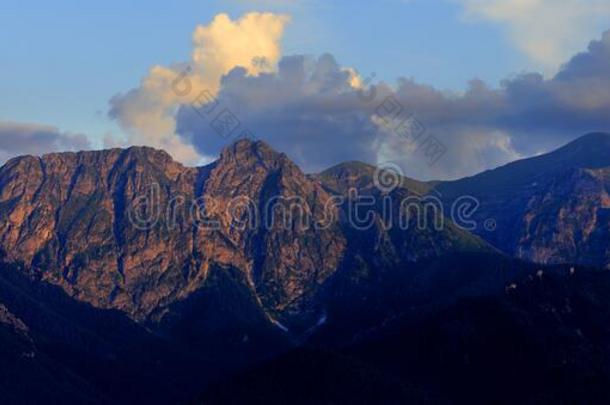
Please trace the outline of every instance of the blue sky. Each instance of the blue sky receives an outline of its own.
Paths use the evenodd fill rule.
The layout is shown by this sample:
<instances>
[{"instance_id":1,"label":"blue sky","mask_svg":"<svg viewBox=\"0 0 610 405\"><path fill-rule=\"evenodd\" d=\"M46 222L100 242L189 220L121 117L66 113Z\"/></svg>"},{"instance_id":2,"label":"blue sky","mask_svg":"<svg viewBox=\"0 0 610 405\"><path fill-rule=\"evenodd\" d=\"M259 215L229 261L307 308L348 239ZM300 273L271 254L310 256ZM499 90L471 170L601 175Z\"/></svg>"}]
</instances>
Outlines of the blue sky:
<instances>
[{"instance_id":1,"label":"blue sky","mask_svg":"<svg viewBox=\"0 0 610 405\"><path fill-rule=\"evenodd\" d=\"M589 42L600 38L603 32L610 27L610 2L603 0L411 0L350 1L294 0L161 1L155 0L144 2L109 0L103 2L61 1L4 1L0 11L0 46L2 57L0 65L0 121L52 126L65 133L88 135L93 147L101 147L105 136L123 136L126 130L124 125L109 117L110 99L135 88L154 65L166 66L189 59L193 49L192 36L197 25L207 26L218 13L227 13L233 21L252 11L268 11L291 16L281 38L283 55L304 54L315 58L325 53L332 54L338 65L355 69L364 77L374 72L378 79L394 85L399 77L410 78L420 86L428 85L441 92L449 91L465 93L472 79L480 79L491 88L500 88L502 80L512 79L525 72L541 72L548 80L575 54L586 50ZM539 145L518 148L502 158L495 159L481 158L482 168L501 163L502 159L539 152L554 142L544 142ZM506 128L491 128L496 134L501 132L512 139Z\"/></svg>"},{"instance_id":2,"label":"blue sky","mask_svg":"<svg viewBox=\"0 0 610 405\"><path fill-rule=\"evenodd\" d=\"M108 101L113 95L136 85L152 65L173 63L187 58L191 51L191 34L196 24L206 24L218 13L227 12L233 19L250 10L287 12L293 16L283 41L284 54L303 53L316 55L331 51L345 66L353 66L364 75L374 72L381 78L391 81L400 76L413 77L420 81L451 89L463 89L467 81L476 77L495 83L512 72L532 68L526 58L508 44L498 28L484 22L460 22L460 6L442 1L416 1L409 4L399 0L369 1L338 1L327 4L288 5L266 2L261 6L254 2L224 1L147 1L144 7L142 2L124 1L85 2L64 0L55 2L39 1L6 1L0 12L0 47L2 54L0 89L5 96L0 99L0 119L50 124L71 131L99 135L104 131L120 131L106 116Z\"/></svg>"}]
</instances>

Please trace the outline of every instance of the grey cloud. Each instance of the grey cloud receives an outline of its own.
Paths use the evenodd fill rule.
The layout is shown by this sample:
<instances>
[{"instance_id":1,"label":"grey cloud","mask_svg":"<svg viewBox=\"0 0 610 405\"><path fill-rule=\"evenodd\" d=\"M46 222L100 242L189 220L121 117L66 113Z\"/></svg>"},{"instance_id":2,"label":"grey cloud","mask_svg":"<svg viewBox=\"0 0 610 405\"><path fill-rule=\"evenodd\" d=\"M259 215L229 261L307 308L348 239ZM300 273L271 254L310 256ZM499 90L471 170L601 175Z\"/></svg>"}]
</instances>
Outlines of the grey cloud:
<instances>
[{"instance_id":1,"label":"grey cloud","mask_svg":"<svg viewBox=\"0 0 610 405\"><path fill-rule=\"evenodd\" d=\"M319 170L339 161L357 158L367 160L374 160L374 151L371 147L377 128L370 120L370 114L348 83L349 74L341 70L331 55L324 55L316 60L302 56L285 57L281 62L277 74L263 74L257 77L247 76L243 69L237 68L223 78L221 91L218 97L218 111L228 107L239 119L243 127L287 154L308 170ZM230 141L217 135L209 125L216 112L205 119L188 106L182 106L177 117L177 132L190 139L203 154L215 154ZM239 135L238 129L234 135Z\"/></svg>"},{"instance_id":2,"label":"grey cloud","mask_svg":"<svg viewBox=\"0 0 610 405\"><path fill-rule=\"evenodd\" d=\"M589 79L598 78L604 81L610 81L610 30L603 34L601 40L591 42L587 51L578 54L571 59L568 64L564 65L562 69L557 75L557 80Z\"/></svg>"},{"instance_id":3,"label":"grey cloud","mask_svg":"<svg viewBox=\"0 0 610 405\"><path fill-rule=\"evenodd\" d=\"M62 132L54 127L26 123L0 122L0 162L3 162L12 157L26 154L39 155L55 151L78 150L86 149L90 148L89 140L83 135Z\"/></svg>"},{"instance_id":4,"label":"grey cloud","mask_svg":"<svg viewBox=\"0 0 610 405\"><path fill-rule=\"evenodd\" d=\"M288 155L307 170L316 171L343 161L356 159L374 163L390 160L400 163L406 174L418 178L455 178L493 167L522 156L542 152L590 131L610 129L610 30L600 40L591 42L588 50L572 58L555 77L546 80L538 73L519 74L502 82L498 88L492 88L478 80L473 80L462 94L443 92L433 87L401 78L394 87L380 82L375 85L378 97L366 103L356 90L349 85L350 75L328 54L316 59L303 56L290 56L282 59L277 73L249 77L243 69L236 68L223 78L218 100L220 108L227 108L239 118L242 128L248 128L257 136ZM390 93L394 95L407 112L412 113L425 127L428 134L432 134L447 147L447 152L434 166L430 166L411 143L375 123L375 110ZM177 132L205 155L214 155L231 140L218 136L209 125L213 115L206 119L187 106L182 106L177 115ZM236 130L232 138L241 132Z\"/></svg>"}]
</instances>

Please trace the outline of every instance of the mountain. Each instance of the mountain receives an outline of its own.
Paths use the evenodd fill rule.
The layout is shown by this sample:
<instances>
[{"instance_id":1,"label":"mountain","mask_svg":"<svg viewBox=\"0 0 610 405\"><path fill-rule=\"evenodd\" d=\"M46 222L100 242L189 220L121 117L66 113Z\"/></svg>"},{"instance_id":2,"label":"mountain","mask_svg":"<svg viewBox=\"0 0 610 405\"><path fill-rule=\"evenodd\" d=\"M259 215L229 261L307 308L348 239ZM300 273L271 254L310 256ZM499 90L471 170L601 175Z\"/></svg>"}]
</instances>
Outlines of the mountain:
<instances>
[{"instance_id":1,"label":"mountain","mask_svg":"<svg viewBox=\"0 0 610 405\"><path fill-rule=\"evenodd\" d=\"M426 265L449 254L471 253L496 254L488 244L447 222L437 208L415 199L406 212L399 207L402 199L419 195L416 181L403 182L395 190L378 190L369 174L354 196L334 187L328 176L306 176L294 163L262 142L243 140L227 147L214 164L191 169L173 161L165 152L145 147L13 158L0 169L0 245L5 289L0 288L0 296L7 339L25 345L23 351L45 361L32 369L26 358L16 361L19 369L41 381L54 369L68 386L56 395L95 403L98 396L125 402L138 395L163 404L167 398L184 399L210 381L307 341L328 318L339 315L348 297L375 301L390 280L396 280L396 286L406 286ZM341 327L345 336L368 328L395 312L382 300L365 324ZM374 197L373 204L358 205L366 197ZM120 387L116 394L104 388L110 385ZM121 374L108 371L111 366L122 369ZM45 395L42 390L31 393L36 398ZM401 296L399 289L393 288L391 296ZM149 363L144 351L153 353Z\"/></svg>"},{"instance_id":2,"label":"mountain","mask_svg":"<svg viewBox=\"0 0 610 405\"><path fill-rule=\"evenodd\" d=\"M266 145L243 142L226 149L217 163L201 168L187 168L175 162L164 152L146 148L46 155L40 158L24 157L9 161L0 172L0 217L0 244L10 260L21 262L43 280L62 287L68 294L101 308L116 308L139 320L161 315L165 308L202 287L213 266L239 268L252 289L257 289L257 297L271 312L291 311L310 283L321 282L336 268L345 243L332 227L322 231L296 229L258 228L237 232L225 210L228 200L239 197L251 204L262 215L259 209L272 197L303 197L303 209L316 216L328 197L321 187L309 181L286 157L271 150ZM132 204L148 199L152 201L141 214L150 216L151 226L137 226L130 219L138 213Z\"/></svg>"},{"instance_id":3,"label":"mountain","mask_svg":"<svg viewBox=\"0 0 610 405\"><path fill-rule=\"evenodd\" d=\"M481 203L473 218L479 224L474 232L507 254L541 263L577 263L605 267L610 266L610 251L607 243L610 225L608 213L610 203L608 176L610 172L610 133L593 133L584 136L550 153L515 162L459 181L432 183L448 208L459 196L473 196Z\"/></svg>"},{"instance_id":4,"label":"mountain","mask_svg":"<svg viewBox=\"0 0 610 405\"><path fill-rule=\"evenodd\" d=\"M495 392L468 383L481 380L501 393L509 389L509 373L523 374L508 399L520 401L554 398L586 390L605 397L610 375L605 368L608 313L607 274L595 268L604 261L607 236L600 204L605 201L608 175L604 160L605 135L592 135L559 151L456 182L426 183L400 176L380 179L388 174L363 163L349 162L309 176L286 157L260 141L241 140L225 148L217 161L202 167L184 167L162 151L145 147L16 157L0 168L0 394L13 402L87 403L173 403L200 399L205 402L368 402L502 402ZM470 233L452 221L445 208L465 191L480 199L479 219L495 215L497 232ZM545 374L538 391L530 381ZM486 372L498 360L500 372ZM566 251L571 237L575 249Z\"/></svg>"},{"instance_id":5,"label":"mountain","mask_svg":"<svg viewBox=\"0 0 610 405\"><path fill-rule=\"evenodd\" d=\"M322 172L316 177L329 189L346 195L350 188L361 190L373 189L376 175L380 175L377 167L362 162L354 161L342 163L332 167ZM401 175L396 184L401 188L409 190L413 193L420 195L426 195L433 187L427 183L418 181Z\"/></svg>"},{"instance_id":6,"label":"mountain","mask_svg":"<svg viewBox=\"0 0 610 405\"><path fill-rule=\"evenodd\" d=\"M358 267L362 270L381 269L395 271L406 266L412 266L416 262L457 252L494 252L493 248L480 239L455 225L445 214L439 201L428 194L430 188L427 184L405 177L389 173L389 183L384 185L383 172L372 166L358 162L350 162L328 169L315 177L330 194L345 202L341 205L343 215L342 226L348 242L348 248L345 258L349 271L353 273ZM364 228L356 218L362 218L370 215L372 226ZM358 211L355 203L370 201L370 205ZM346 218L352 210L352 218Z\"/></svg>"},{"instance_id":7,"label":"mountain","mask_svg":"<svg viewBox=\"0 0 610 405\"><path fill-rule=\"evenodd\" d=\"M324 183L307 176L284 155L274 151L264 143L242 140L226 148L215 163L201 168L187 168L173 161L165 152L143 147L90 152L49 154L41 157L26 156L13 159L0 169L0 247L6 252L8 261L19 262L35 276L46 282L59 286L70 296L99 308L117 309L140 321L161 320L173 304L186 299L205 285L213 268L236 269L255 302L271 322L310 326L318 317L315 298L328 279L355 261L362 261L369 272L380 266L394 266L450 251L488 249L483 242L450 225L439 231L432 229L432 222L419 229L414 226L405 233L384 230L378 211L370 229L355 231L345 211L350 204L330 204L333 194ZM398 215L394 214L390 221L398 222ZM401 188L395 192L409 193Z\"/></svg>"}]
</instances>

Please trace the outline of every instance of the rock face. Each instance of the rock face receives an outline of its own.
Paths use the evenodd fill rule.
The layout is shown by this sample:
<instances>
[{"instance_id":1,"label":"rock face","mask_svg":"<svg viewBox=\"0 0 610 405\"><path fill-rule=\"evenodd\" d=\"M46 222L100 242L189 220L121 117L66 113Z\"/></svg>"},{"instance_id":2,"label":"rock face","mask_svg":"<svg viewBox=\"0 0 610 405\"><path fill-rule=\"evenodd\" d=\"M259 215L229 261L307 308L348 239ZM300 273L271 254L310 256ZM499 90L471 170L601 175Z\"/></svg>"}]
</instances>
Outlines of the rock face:
<instances>
[{"instance_id":1,"label":"rock face","mask_svg":"<svg viewBox=\"0 0 610 405\"><path fill-rule=\"evenodd\" d=\"M0 174L1 226L1 245L9 260L22 262L43 280L60 286L72 296L102 308L119 308L137 317L145 315L155 306L180 294L181 290L187 289L204 270L203 266L195 267L188 249L192 242L192 235L184 232L168 232L161 226L143 231L130 226L127 210L129 203L139 196L148 195L154 185L158 185L160 201L164 201L175 192L192 195L200 174L198 170L185 168L174 162L166 153L146 148L131 148L126 150L113 149L108 151L52 154L39 158L29 156L12 159L2 169Z\"/></svg>"},{"instance_id":2,"label":"rock face","mask_svg":"<svg viewBox=\"0 0 610 405\"><path fill-rule=\"evenodd\" d=\"M240 141L224 150L205 183L204 196L208 208L205 213L212 223L211 230L197 229L195 239L203 248L203 257L212 257L215 262L232 266L245 271L263 306L275 315L298 314L308 309L307 301L312 298L318 287L338 268L345 251L346 241L339 228L337 207L331 204L330 195L317 183L309 179L285 155L277 153L261 142Z\"/></svg>"},{"instance_id":3,"label":"rock face","mask_svg":"<svg viewBox=\"0 0 610 405\"><path fill-rule=\"evenodd\" d=\"M428 191L432 190L428 184L404 177L392 179L388 188L381 184L383 173L372 166L357 162L350 162L333 167L318 176L319 180L329 192L344 199L343 210L344 216L342 224L345 233L349 235L348 268L369 272L373 269L385 271L403 267L421 260L444 255L449 252L477 252L494 251L491 247L482 240L455 226L443 210L441 201ZM357 207L358 202L365 204L370 201L371 206ZM364 226L368 215L372 226ZM352 218L344 218L351 213Z\"/></svg>"},{"instance_id":4,"label":"rock face","mask_svg":"<svg viewBox=\"0 0 610 405\"><path fill-rule=\"evenodd\" d=\"M519 237L516 254L520 257L540 263L580 263L590 265L608 267L610 263L610 169L574 169L566 172L564 176L556 179L545 188L532 196L528 203L523 220L523 227Z\"/></svg>"},{"instance_id":5,"label":"rock face","mask_svg":"<svg viewBox=\"0 0 610 405\"><path fill-rule=\"evenodd\" d=\"M26 156L9 161L0 172L1 245L10 260L22 262L44 280L59 285L71 295L99 307L120 309L137 318L144 318L156 309L188 295L202 285L210 265L233 266L245 272L265 307L278 312L297 310L308 294L337 268L345 246L345 240L332 223L324 231L301 227L299 218L287 214L269 227L256 222L240 228L238 221L249 217L259 222L266 219L264 209L269 200L275 198L279 205L298 199L304 214L320 220L328 194L317 184L308 180L298 168L284 156L259 143L242 141L226 149L216 163L204 168L187 168L175 162L164 152L146 148L46 155L41 158Z\"/></svg>"},{"instance_id":6,"label":"rock face","mask_svg":"<svg viewBox=\"0 0 610 405\"><path fill-rule=\"evenodd\" d=\"M485 244L450 225L439 231L432 226L438 218L432 213L430 224L405 231L389 230L382 226L381 197L369 211L375 216L374 225L364 231L355 230L348 213L350 204L337 199L348 190L334 187L328 176L307 176L284 155L272 150L265 143L242 140L226 148L217 161L205 167L189 168L175 162L165 152L144 147L88 152L51 154L40 157L24 156L9 161L0 171L0 247L10 261L23 263L33 276L60 287L71 296L100 308L120 309L139 321L162 316L166 307L189 296L204 285L211 267L239 269L270 319L287 322L311 312L320 290L333 275L356 262L368 269L390 263L394 266L458 249L487 249ZM395 206L400 195L409 196L419 183L405 183L391 193ZM353 184L364 194L375 193L368 168L361 184ZM397 223L399 215L393 214L388 221Z\"/></svg>"},{"instance_id":7,"label":"rock face","mask_svg":"<svg viewBox=\"0 0 610 405\"><path fill-rule=\"evenodd\" d=\"M435 185L447 205L463 194L476 197L480 204L474 218L479 225L475 232L490 243L508 254L540 263L576 263L604 267L610 266L609 217L610 134L594 133L582 137L551 153L511 163L505 166L465 179ZM481 225L492 219L495 226L487 229Z\"/></svg>"},{"instance_id":8,"label":"rock face","mask_svg":"<svg viewBox=\"0 0 610 405\"><path fill-rule=\"evenodd\" d=\"M30 341L31 339L28 334L29 333L29 329L25 323L20 319L13 314L7 309L5 305L0 304L0 325L4 325L10 329L15 333L29 340Z\"/></svg>"}]
</instances>

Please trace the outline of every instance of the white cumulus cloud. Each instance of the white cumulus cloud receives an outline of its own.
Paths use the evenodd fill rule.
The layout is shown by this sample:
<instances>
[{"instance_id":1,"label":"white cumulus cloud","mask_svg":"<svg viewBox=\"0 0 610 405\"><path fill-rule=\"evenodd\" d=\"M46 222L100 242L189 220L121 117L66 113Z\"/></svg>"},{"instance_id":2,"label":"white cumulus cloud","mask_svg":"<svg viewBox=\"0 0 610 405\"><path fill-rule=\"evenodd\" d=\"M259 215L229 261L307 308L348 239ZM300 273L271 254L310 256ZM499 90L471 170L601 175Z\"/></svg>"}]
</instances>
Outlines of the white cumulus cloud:
<instances>
[{"instance_id":1,"label":"white cumulus cloud","mask_svg":"<svg viewBox=\"0 0 610 405\"><path fill-rule=\"evenodd\" d=\"M196 163L203 157L194 147L175 134L175 111L181 105L197 102L197 95L204 91L214 94L219 90L221 77L237 66L243 67L249 75L255 76L264 72L273 72L281 54L280 42L285 26L289 20L288 16L269 13L258 13L253 12L245 15L237 20L233 20L226 14L218 14L209 25L199 25L193 33L193 51L190 61L169 66L154 66L142 80L139 86L125 93L117 95L110 101L111 107L110 116L116 119L128 134L127 144L142 144L165 149L177 159L186 163ZM180 83L188 86L176 89L176 79L180 77Z\"/></svg>"}]
</instances>

